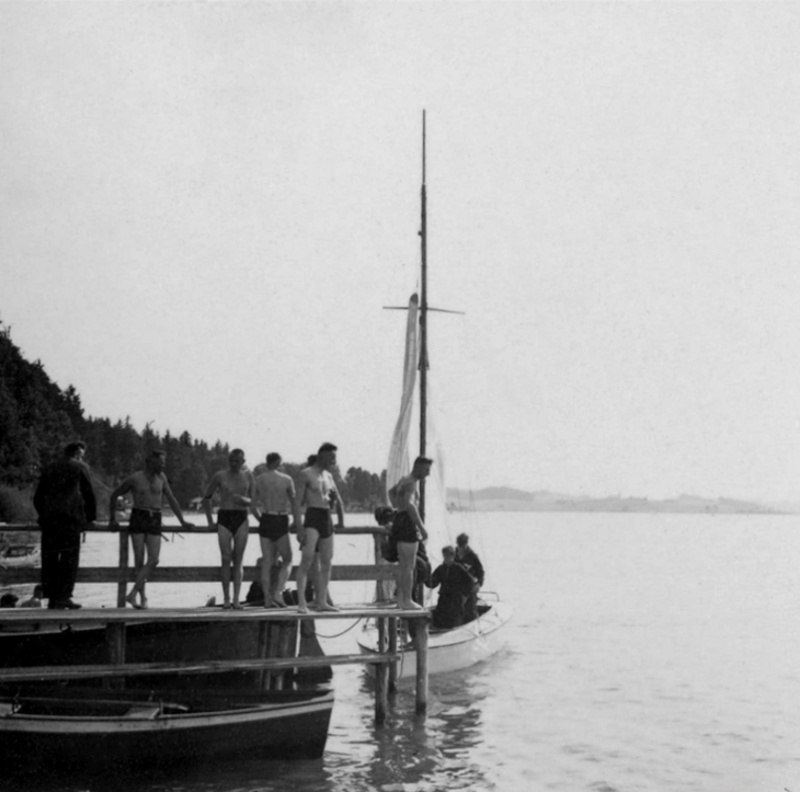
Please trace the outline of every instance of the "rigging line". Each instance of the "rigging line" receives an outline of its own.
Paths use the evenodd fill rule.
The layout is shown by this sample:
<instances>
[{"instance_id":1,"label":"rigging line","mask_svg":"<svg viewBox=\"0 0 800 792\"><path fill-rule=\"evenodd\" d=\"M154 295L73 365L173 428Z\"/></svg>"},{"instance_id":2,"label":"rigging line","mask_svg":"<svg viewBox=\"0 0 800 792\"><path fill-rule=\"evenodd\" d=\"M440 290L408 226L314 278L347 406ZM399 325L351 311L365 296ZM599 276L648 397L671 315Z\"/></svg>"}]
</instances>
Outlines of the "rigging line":
<instances>
[{"instance_id":1,"label":"rigging line","mask_svg":"<svg viewBox=\"0 0 800 792\"><path fill-rule=\"evenodd\" d=\"M354 624L339 633L330 635L325 635L315 632L316 636L319 638L328 639L337 638L347 633L356 627L357 627L360 622L364 621L364 617L359 617L354 623Z\"/></svg>"},{"instance_id":2,"label":"rigging line","mask_svg":"<svg viewBox=\"0 0 800 792\"><path fill-rule=\"evenodd\" d=\"M437 312L460 315L466 315L466 312L462 311L447 309L442 309L428 306L426 311L433 312ZM383 310L408 310L408 306L383 306Z\"/></svg>"}]
</instances>

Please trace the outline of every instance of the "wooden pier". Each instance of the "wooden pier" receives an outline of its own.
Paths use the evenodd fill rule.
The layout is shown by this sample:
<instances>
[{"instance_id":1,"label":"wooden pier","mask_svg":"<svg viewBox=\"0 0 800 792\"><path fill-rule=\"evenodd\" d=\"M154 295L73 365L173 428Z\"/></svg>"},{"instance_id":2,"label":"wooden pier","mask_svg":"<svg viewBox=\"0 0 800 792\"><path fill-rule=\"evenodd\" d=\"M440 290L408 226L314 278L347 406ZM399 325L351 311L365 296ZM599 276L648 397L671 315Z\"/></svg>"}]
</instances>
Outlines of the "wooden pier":
<instances>
[{"instance_id":1,"label":"wooden pier","mask_svg":"<svg viewBox=\"0 0 800 792\"><path fill-rule=\"evenodd\" d=\"M416 667L416 713L426 713L428 694L428 672L427 653L430 612L364 605L342 608L338 611L301 613L295 608L248 607L242 610L225 610L215 607L126 609L125 604L126 587L134 578L128 555L128 530L121 528L118 567L80 567L77 583L117 583L117 607L85 608L78 610L0 609L0 634L12 636L29 625L33 630L96 628L103 633L105 662L74 665L32 665L0 667L0 683L93 679L110 686L124 685L126 678L160 675L215 674L240 671L259 671L262 686L281 689L285 673L337 665L373 665L375 669L375 723L385 723L389 696L396 686L398 664L402 658L397 646L398 619L415 620ZM247 624L258 627L258 656L235 659L214 659L184 662L127 662L128 629L141 625L177 625L190 624ZM316 621L374 619L378 626L380 653L307 656L297 654L295 638L306 620ZM220 581L220 567L157 567L147 582L190 583ZM333 566L332 581L394 580L397 566L378 562L374 565ZM40 568L19 567L0 569L0 583L5 586L40 582ZM41 530L37 525L0 525L0 532ZM348 528L337 533L376 535L375 528ZM190 530L165 526L163 532L208 533L210 528ZM245 581L255 580L256 570L245 567ZM89 532L110 532L106 525L95 524ZM296 566L290 579L296 578Z\"/></svg>"}]
</instances>

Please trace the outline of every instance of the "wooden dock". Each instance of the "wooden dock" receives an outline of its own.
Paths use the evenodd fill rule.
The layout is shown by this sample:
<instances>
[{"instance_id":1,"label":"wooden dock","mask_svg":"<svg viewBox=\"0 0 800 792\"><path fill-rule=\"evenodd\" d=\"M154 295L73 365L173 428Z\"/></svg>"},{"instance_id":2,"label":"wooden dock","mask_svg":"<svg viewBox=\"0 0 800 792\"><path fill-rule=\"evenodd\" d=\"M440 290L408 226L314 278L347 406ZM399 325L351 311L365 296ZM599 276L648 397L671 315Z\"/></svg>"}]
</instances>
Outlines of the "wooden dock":
<instances>
[{"instance_id":1,"label":"wooden dock","mask_svg":"<svg viewBox=\"0 0 800 792\"><path fill-rule=\"evenodd\" d=\"M99 679L110 685L123 685L126 678L153 675L215 674L234 671L260 671L263 685L281 688L285 672L339 665L375 665L375 719L377 724L385 723L389 695L396 687L398 664L402 658L397 645L398 619L416 620L415 639L417 659L416 710L419 715L426 713L428 696L428 631L430 612L426 610L405 610L367 605L341 608L337 611L300 613L296 607L278 608L248 607L242 610L225 610L213 607L129 609L125 607L126 586L134 579L128 556L128 531L120 529L119 567L83 567L79 569L77 583L117 583L117 606L74 610L20 609L0 609L0 631L12 635L29 625L32 630L95 627L103 631L106 662L77 665L53 665L0 667L0 683L89 679ZM258 624L259 632L258 657L184 662L127 662L127 632L129 627L144 624L180 625L188 623ZM291 636L296 635L303 621L315 621L373 619L377 622L381 646L380 653L322 656L298 656ZM196 583L220 580L220 567L157 567L148 582ZM373 565L334 566L331 580L394 580L397 566L377 562ZM19 568L0 569L0 581L4 586L40 582L39 568ZM38 525L0 525L0 531L39 531ZM377 535L373 528L350 528L340 533ZM245 580L255 580L255 569L245 568ZM188 533L187 529L164 527L164 532ZM96 524L90 531L109 532L108 526ZM290 578L296 579L296 566ZM210 532L205 528L193 532Z\"/></svg>"}]
</instances>

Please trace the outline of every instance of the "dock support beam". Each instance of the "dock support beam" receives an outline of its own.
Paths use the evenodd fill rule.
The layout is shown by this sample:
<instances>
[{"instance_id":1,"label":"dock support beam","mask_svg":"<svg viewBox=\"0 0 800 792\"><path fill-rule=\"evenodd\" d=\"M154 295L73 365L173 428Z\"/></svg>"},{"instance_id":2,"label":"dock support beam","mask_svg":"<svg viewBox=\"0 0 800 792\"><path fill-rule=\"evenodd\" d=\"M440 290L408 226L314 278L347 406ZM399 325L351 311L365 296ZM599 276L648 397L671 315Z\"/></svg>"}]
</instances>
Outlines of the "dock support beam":
<instances>
[{"instance_id":1,"label":"dock support beam","mask_svg":"<svg viewBox=\"0 0 800 792\"><path fill-rule=\"evenodd\" d=\"M425 714L427 710L428 692L428 643L429 627L427 619L420 619L416 626L415 634L416 652L416 714Z\"/></svg>"}]
</instances>

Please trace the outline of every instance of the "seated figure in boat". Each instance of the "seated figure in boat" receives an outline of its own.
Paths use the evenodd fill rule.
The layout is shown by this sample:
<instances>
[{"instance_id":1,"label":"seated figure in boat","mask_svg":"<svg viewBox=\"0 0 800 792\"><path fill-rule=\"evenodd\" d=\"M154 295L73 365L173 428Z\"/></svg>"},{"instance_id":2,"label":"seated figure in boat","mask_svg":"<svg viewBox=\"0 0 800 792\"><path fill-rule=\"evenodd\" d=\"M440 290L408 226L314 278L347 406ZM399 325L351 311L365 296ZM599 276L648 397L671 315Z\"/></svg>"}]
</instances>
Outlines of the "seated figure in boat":
<instances>
[{"instance_id":1,"label":"seated figure in boat","mask_svg":"<svg viewBox=\"0 0 800 792\"><path fill-rule=\"evenodd\" d=\"M466 568L475 581L473 590L465 605L465 623L477 619L477 606L478 592L483 586L485 574L483 566L478 556L469 545L469 537L465 532L457 535L455 552L457 562Z\"/></svg>"},{"instance_id":2,"label":"seated figure in boat","mask_svg":"<svg viewBox=\"0 0 800 792\"><path fill-rule=\"evenodd\" d=\"M475 581L466 569L456 562L455 549L451 546L446 546L442 549L443 563L434 570L429 584L431 588L440 587L438 601L433 613L433 627L439 629L451 629L465 623L465 602L474 589Z\"/></svg>"},{"instance_id":3,"label":"seated figure in boat","mask_svg":"<svg viewBox=\"0 0 800 792\"><path fill-rule=\"evenodd\" d=\"M427 540L427 533L416 504L419 498L419 482L430 475L433 460L420 456L415 460L410 474L404 477L389 490L389 496L397 512L393 521L392 538L397 544L398 559L400 566L397 583L398 591L398 609L420 609L421 605L413 601L414 577L419 543Z\"/></svg>"}]
</instances>

